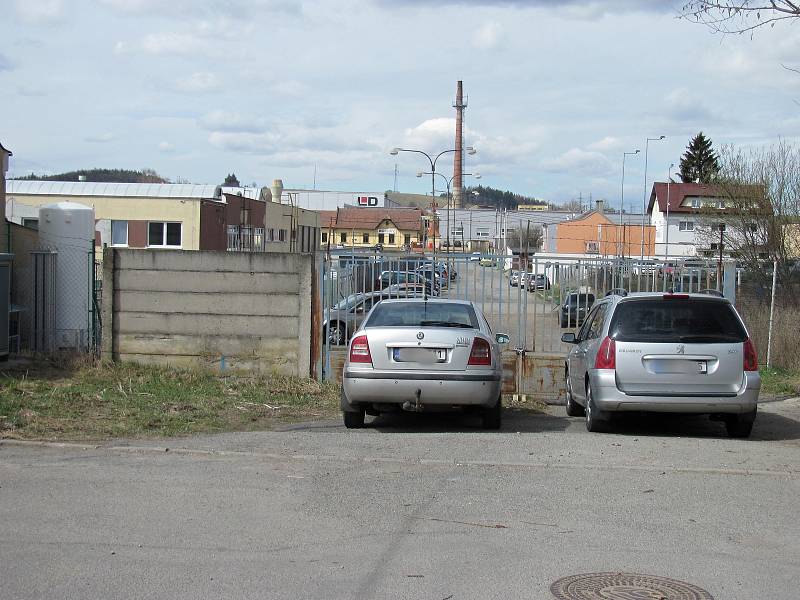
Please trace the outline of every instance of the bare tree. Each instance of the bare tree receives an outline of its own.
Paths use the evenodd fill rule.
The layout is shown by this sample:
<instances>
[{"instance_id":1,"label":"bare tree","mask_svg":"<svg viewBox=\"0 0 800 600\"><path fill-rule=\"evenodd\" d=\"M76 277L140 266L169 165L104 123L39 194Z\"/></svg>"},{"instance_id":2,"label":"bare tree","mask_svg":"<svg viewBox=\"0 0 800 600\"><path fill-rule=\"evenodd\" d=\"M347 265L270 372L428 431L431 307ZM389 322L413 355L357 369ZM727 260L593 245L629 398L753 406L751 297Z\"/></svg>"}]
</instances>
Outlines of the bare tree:
<instances>
[{"instance_id":1,"label":"bare tree","mask_svg":"<svg viewBox=\"0 0 800 600\"><path fill-rule=\"evenodd\" d=\"M684 5L681 11L681 18L704 25L718 33L751 33L755 30L764 27L774 27L777 22L800 18L800 1L796 0L694 0Z\"/></svg>"},{"instance_id":2,"label":"bare tree","mask_svg":"<svg viewBox=\"0 0 800 600\"><path fill-rule=\"evenodd\" d=\"M783 141L773 146L747 152L730 147L724 148L720 158L721 170L712 183L717 197L725 205L703 207L699 220L698 241L710 244L720 242L720 223L725 225L721 236L725 248L753 278L765 284L771 275L771 269L765 269L765 264L777 260L781 281L789 281L792 265L800 250L800 149Z\"/></svg>"},{"instance_id":3,"label":"bare tree","mask_svg":"<svg viewBox=\"0 0 800 600\"><path fill-rule=\"evenodd\" d=\"M527 226L521 224L519 229L509 230L507 237L508 244L514 249L523 252L527 250L531 253L535 253L541 249L544 239L543 228L539 225L531 225L529 230Z\"/></svg>"}]
</instances>

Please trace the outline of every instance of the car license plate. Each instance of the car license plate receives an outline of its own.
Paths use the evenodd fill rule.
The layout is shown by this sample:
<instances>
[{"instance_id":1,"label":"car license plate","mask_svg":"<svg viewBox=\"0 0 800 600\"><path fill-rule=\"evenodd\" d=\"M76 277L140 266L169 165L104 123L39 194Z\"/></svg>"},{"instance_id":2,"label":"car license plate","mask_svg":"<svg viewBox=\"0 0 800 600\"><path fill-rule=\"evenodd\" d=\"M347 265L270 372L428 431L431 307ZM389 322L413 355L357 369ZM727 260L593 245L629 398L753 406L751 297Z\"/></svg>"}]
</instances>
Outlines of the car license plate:
<instances>
[{"instance_id":1,"label":"car license plate","mask_svg":"<svg viewBox=\"0 0 800 600\"><path fill-rule=\"evenodd\" d=\"M698 361L697 365L698 367L698 373L701 374L707 374L707 362L705 361Z\"/></svg>"},{"instance_id":2,"label":"car license plate","mask_svg":"<svg viewBox=\"0 0 800 600\"><path fill-rule=\"evenodd\" d=\"M393 360L396 362L436 363L446 362L447 357L447 353L446 349L426 348L393 348Z\"/></svg>"}]
</instances>

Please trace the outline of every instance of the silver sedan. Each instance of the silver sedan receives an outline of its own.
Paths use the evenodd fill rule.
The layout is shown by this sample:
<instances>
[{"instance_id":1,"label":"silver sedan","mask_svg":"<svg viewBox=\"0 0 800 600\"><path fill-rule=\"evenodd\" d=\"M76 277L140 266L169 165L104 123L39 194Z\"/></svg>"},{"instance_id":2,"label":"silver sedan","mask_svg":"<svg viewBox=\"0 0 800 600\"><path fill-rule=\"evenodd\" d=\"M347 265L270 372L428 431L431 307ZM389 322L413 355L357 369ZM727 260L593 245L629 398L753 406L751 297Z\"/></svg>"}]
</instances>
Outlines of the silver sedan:
<instances>
[{"instance_id":1,"label":"silver sedan","mask_svg":"<svg viewBox=\"0 0 800 600\"><path fill-rule=\"evenodd\" d=\"M467 301L432 299L400 299L382 301L376 304L360 328L351 338L344 367L341 405L345 425L349 428L363 427L366 413L374 414L401 409L414 412L451 407L468 407L480 411L484 429L499 429L501 422L501 391L502 369L500 344L507 343L509 338L504 334L493 334L485 317L478 307Z\"/></svg>"}]
</instances>

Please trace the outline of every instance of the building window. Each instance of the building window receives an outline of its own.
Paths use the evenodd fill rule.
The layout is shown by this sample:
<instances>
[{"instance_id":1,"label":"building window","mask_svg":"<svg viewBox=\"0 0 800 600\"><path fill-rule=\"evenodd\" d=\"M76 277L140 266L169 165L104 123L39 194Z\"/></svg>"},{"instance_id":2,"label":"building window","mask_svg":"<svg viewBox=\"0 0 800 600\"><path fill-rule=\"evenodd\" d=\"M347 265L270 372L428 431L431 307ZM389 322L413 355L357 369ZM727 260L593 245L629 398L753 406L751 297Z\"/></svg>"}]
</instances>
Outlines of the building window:
<instances>
[{"instance_id":1,"label":"building window","mask_svg":"<svg viewBox=\"0 0 800 600\"><path fill-rule=\"evenodd\" d=\"M693 231L694 229L694 222L692 221L680 221L679 224L679 231Z\"/></svg>"},{"instance_id":2,"label":"building window","mask_svg":"<svg viewBox=\"0 0 800 600\"><path fill-rule=\"evenodd\" d=\"M287 230L285 229L279 229L278 232L278 241L281 242L286 242L287 238Z\"/></svg>"},{"instance_id":3,"label":"building window","mask_svg":"<svg viewBox=\"0 0 800 600\"><path fill-rule=\"evenodd\" d=\"M128 246L128 222L119 220L111 220L111 246Z\"/></svg>"},{"instance_id":4,"label":"building window","mask_svg":"<svg viewBox=\"0 0 800 600\"><path fill-rule=\"evenodd\" d=\"M463 236L464 231L463 230L463 226L458 226L453 228L452 234L455 236Z\"/></svg>"},{"instance_id":5,"label":"building window","mask_svg":"<svg viewBox=\"0 0 800 600\"><path fill-rule=\"evenodd\" d=\"M409 234L404 234L404 244L406 245L410 245L411 241L411 235Z\"/></svg>"},{"instance_id":6,"label":"building window","mask_svg":"<svg viewBox=\"0 0 800 600\"><path fill-rule=\"evenodd\" d=\"M148 247L157 247L181 248L182 244L182 224L179 222L149 222L148 227Z\"/></svg>"},{"instance_id":7,"label":"building window","mask_svg":"<svg viewBox=\"0 0 800 600\"><path fill-rule=\"evenodd\" d=\"M718 203L717 207L720 209L724 209L726 208L726 204L724 200L719 200Z\"/></svg>"},{"instance_id":8,"label":"building window","mask_svg":"<svg viewBox=\"0 0 800 600\"><path fill-rule=\"evenodd\" d=\"M328 233L326 232L322 232L321 237L322 235L321 240L322 244L327 244L328 240Z\"/></svg>"},{"instance_id":9,"label":"building window","mask_svg":"<svg viewBox=\"0 0 800 600\"><path fill-rule=\"evenodd\" d=\"M346 244L347 242L347 235L345 232L341 232L339 236L339 240L341 244Z\"/></svg>"},{"instance_id":10,"label":"building window","mask_svg":"<svg viewBox=\"0 0 800 600\"><path fill-rule=\"evenodd\" d=\"M21 222L22 226L33 229L38 230L39 218L22 218Z\"/></svg>"},{"instance_id":11,"label":"building window","mask_svg":"<svg viewBox=\"0 0 800 600\"><path fill-rule=\"evenodd\" d=\"M385 242L385 234L381 233L379 234L378 235L378 243L380 244L384 244Z\"/></svg>"},{"instance_id":12,"label":"building window","mask_svg":"<svg viewBox=\"0 0 800 600\"><path fill-rule=\"evenodd\" d=\"M388 242L390 245L394 245L395 243L395 234L388 234Z\"/></svg>"},{"instance_id":13,"label":"building window","mask_svg":"<svg viewBox=\"0 0 800 600\"><path fill-rule=\"evenodd\" d=\"M363 233L362 236L362 243L365 244L369 244L369 233Z\"/></svg>"},{"instance_id":14,"label":"building window","mask_svg":"<svg viewBox=\"0 0 800 600\"><path fill-rule=\"evenodd\" d=\"M478 228L475 235L476 238L488 238L490 237L490 233L488 229L482 228Z\"/></svg>"},{"instance_id":15,"label":"building window","mask_svg":"<svg viewBox=\"0 0 800 600\"><path fill-rule=\"evenodd\" d=\"M267 241L270 242L274 242L275 240L275 229L270 227L267 231Z\"/></svg>"},{"instance_id":16,"label":"building window","mask_svg":"<svg viewBox=\"0 0 800 600\"><path fill-rule=\"evenodd\" d=\"M691 200L691 207L694 208L700 208L701 206L701 199L698 197L693 197Z\"/></svg>"}]
</instances>

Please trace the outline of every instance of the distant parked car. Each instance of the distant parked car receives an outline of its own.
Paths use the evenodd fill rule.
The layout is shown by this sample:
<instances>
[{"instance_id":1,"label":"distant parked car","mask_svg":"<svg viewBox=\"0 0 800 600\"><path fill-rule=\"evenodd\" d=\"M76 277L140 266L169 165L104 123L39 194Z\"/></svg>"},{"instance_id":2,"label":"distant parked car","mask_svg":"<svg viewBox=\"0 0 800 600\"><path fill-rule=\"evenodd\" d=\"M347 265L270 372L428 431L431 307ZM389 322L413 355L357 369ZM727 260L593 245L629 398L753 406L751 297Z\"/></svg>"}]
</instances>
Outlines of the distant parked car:
<instances>
[{"instance_id":1,"label":"distant parked car","mask_svg":"<svg viewBox=\"0 0 800 600\"><path fill-rule=\"evenodd\" d=\"M595 301L594 294L587 292L572 292L567 295L563 303L560 307L560 324L561 328L580 326L583 322L585 318Z\"/></svg>"},{"instance_id":2,"label":"distant parked car","mask_svg":"<svg viewBox=\"0 0 800 600\"><path fill-rule=\"evenodd\" d=\"M431 296L439 296L439 286L425 277L421 273L402 271L383 271L379 279L377 288L384 289L392 285L409 283L423 285L425 286L426 293Z\"/></svg>"},{"instance_id":3,"label":"distant parked car","mask_svg":"<svg viewBox=\"0 0 800 600\"><path fill-rule=\"evenodd\" d=\"M549 278L543 274L527 274L525 287L528 291L543 290L549 290L551 286Z\"/></svg>"},{"instance_id":4,"label":"distant parked car","mask_svg":"<svg viewBox=\"0 0 800 600\"><path fill-rule=\"evenodd\" d=\"M565 366L567 413L570 417L585 415L587 430L602 431L608 428L611 415L618 411L646 411L708 414L725 423L729 437L749 437L755 420L761 383L756 352L745 326L733 305L727 299L705 294L635 293L626 296L610 296L597 301L579 332L562 334L562 341L575 346L567 355Z\"/></svg>"},{"instance_id":5,"label":"distant parked car","mask_svg":"<svg viewBox=\"0 0 800 600\"><path fill-rule=\"evenodd\" d=\"M481 259L481 253L479 252L473 252L469 257L469 261L472 262L479 262Z\"/></svg>"},{"instance_id":6,"label":"distant parked car","mask_svg":"<svg viewBox=\"0 0 800 600\"><path fill-rule=\"evenodd\" d=\"M337 346L346 344L350 333L356 330L374 305L383 298L383 292L369 292L350 295L340 301L330 308L324 311L322 327L329 344Z\"/></svg>"},{"instance_id":7,"label":"distant parked car","mask_svg":"<svg viewBox=\"0 0 800 600\"><path fill-rule=\"evenodd\" d=\"M526 273L516 270L511 270L509 278L509 285L512 287L518 287L523 281L523 286L526 278Z\"/></svg>"}]
</instances>

